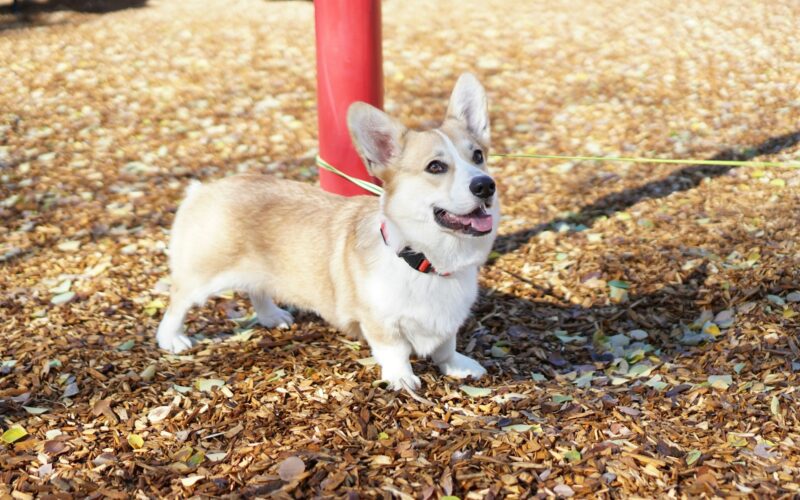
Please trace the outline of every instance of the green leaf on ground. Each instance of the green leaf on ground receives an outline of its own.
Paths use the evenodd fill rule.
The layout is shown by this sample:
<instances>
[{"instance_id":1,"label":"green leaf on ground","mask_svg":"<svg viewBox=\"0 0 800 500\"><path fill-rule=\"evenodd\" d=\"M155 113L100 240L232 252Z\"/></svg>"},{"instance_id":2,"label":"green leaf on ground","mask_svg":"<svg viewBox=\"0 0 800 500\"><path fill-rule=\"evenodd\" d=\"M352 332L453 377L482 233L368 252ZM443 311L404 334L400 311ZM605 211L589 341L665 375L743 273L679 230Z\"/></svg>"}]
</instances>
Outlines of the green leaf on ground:
<instances>
[{"instance_id":1,"label":"green leaf on ground","mask_svg":"<svg viewBox=\"0 0 800 500\"><path fill-rule=\"evenodd\" d=\"M74 298L76 294L72 291L68 291L54 296L51 300L52 305L60 305L65 304L69 302Z\"/></svg>"},{"instance_id":2,"label":"green leaf on ground","mask_svg":"<svg viewBox=\"0 0 800 500\"><path fill-rule=\"evenodd\" d=\"M576 378L573 382L577 387L582 388L586 388L591 386L591 383L594 377L594 371L587 371L587 372Z\"/></svg>"},{"instance_id":3,"label":"green leaf on ground","mask_svg":"<svg viewBox=\"0 0 800 500\"><path fill-rule=\"evenodd\" d=\"M708 377L708 382L712 388L726 390L732 385L733 381L731 375L712 375Z\"/></svg>"},{"instance_id":4,"label":"green leaf on ground","mask_svg":"<svg viewBox=\"0 0 800 500\"><path fill-rule=\"evenodd\" d=\"M645 383L645 385L654 389L661 391L665 389L669 385L661 380L661 375L655 375Z\"/></svg>"},{"instance_id":5,"label":"green leaf on ground","mask_svg":"<svg viewBox=\"0 0 800 500\"><path fill-rule=\"evenodd\" d=\"M532 380L536 382L541 382L546 381L546 377L542 374L537 372L533 372L531 375Z\"/></svg>"},{"instance_id":6,"label":"green leaf on ground","mask_svg":"<svg viewBox=\"0 0 800 500\"><path fill-rule=\"evenodd\" d=\"M609 297L611 301L616 303L625 302L628 300L628 291L630 286L627 282L619 280L613 280L608 282L609 290Z\"/></svg>"},{"instance_id":7,"label":"green leaf on ground","mask_svg":"<svg viewBox=\"0 0 800 500\"><path fill-rule=\"evenodd\" d=\"M566 331L562 330L555 330L554 334L562 343L566 344L573 343L584 343L588 340L584 337L579 335L568 335Z\"/></svg>"},{"instance_id":8,"label":"green leaf on ground","mask_svg":"<svg viewBox=\"0 0 800 500\"><path fill-rule=\"evenodd\" d=\"M355 351L359 351L361 349L361 345L360 342L347 339L340 338L339 340L348 348Z\"/></svg>"},{"instance_id":9,"label":"green leaf on ground","mask_svg":"<svg viewBox=\"0 0 800 500\"><path fill-rule=\"evenodd\" d=\"M460 389L469 396L475 398L488 396L492 393L492 389L488 388L483 388L466 385L461 385Z\"/></svg>"},{"instance_id":10,"label":"green leaf on ground","mask_svg":"<svg viewBox=\"0 0 800 500\"><path fill-rule=\"evenodd\" d=\"M748 443L746 438L730 432L727 436L727 442L731 447L738 448L746 447Z\"/></svg>"},{"instance_id":11,"label":"green leaf on ground","mask_svg":"<svg viewBox=\"0 0 800 500\"><path fill-rule=\"evenodd\" d=\"M127 441L131 447L131 448L136 449L141 449L144 445L144 441L142 437L137 434L129 434L127 437Z\"/></svg>"},{"instance_id":12,"label":"green leaf on ground","mask_svg":"<svg viewBox=\"0 0 800 500\"><path fill-rule=\"evenodd\" d=\"M504 358L509 356L511 349L507 342L503 341L499 341L494 344L491 349L491 353L492 357L497 358Z\"/></svg>"},{"instance_id":13,"label":"green leaf on ground","mask_svg":"<svg viewBox=\"0 0 800 500\"><path fill-rule=\"evenodd\" d=\"M205 453L201 450L197 450L186 462L188 466L194 467L199 466L205 459Z\"/></svg>"},{"instance_id":14,"label":"green leaf on ground","mask_svg":"<svg viewBox=\"0 0 800 500\"><path fill-rule=\"evenodd\" d=\"M768 301L776 305L781 306L781 307L785 305L785 300L779 296L769 294L771 295L767 295L767 297Z\"/></svg>"},{"instance_id":15,"label":"green leaf on ground","mask_svg":"<svg viewBox=\"0 0 800 500\"><path fill-rule=\"evenodd\" d=\"M127 340L117 346L117 350L120 351L128 351L132 349L135 345L136 344L135 340Z\"/></svg>"},{"instance_id":16,"label":"green leaf on ground","mask_svg":"<svg viewBox=\"0 0 800 500\"><path fill-rule=\"evenodd\" d=\"M530 431L539 434L543 432L541 425L537 424L513 424L511 425L502 427L501 430L505 432L515 432L522 433Z\"/></svg>"},{"instance_id":17,"label":"green leaf on ground","mask_svg":"<svg viewBox=\"0 0 800 500\"><path fill-rule=\"evenodd\" d=\"M645 377L649 375L655 367L644 363L638 363L629 368L627 376L632 378Z\"/></svg>"},{"instance_id":18,"label":"green leaf on ground","mask_svg":"<svg viewBox=\"0 0 800 500\"><path fill-rule=\"evenodd\" d=\"M11 444L19 440L24 437L28 434L24 427L20 425L13 425L8 429L0 436L0 440L8 444Z\"/></svg>"},{"instance_id":19,"label":"green leaf on ground","mask_svg":"<svg viewBox=\"0 0 800 500\"><path fill-rule=\"evenodd\" d=\"M770 409L771 413L775 416L779 416L780 414L780 401L778 397L779 396L773 396L771 400Z\"/></svg>"},{"instance_id":20,"label":"green leaf on ground","mask_svg":"<svg viewBox=\"0 0 800 500\"><path fill-rule=\"evenodd\" d=\"M33 415L37 415L45 413L51 410L49 408L41 407L23 406L23 409L28 413Z\"/></svg>"},{"instance_id":21,"label":"green leaf on ground","mask_svg":"<svg viewBox=\"0 0 800 500\"><path fill-rule=\"evenodd\" d=\"M686 454L686 461L687 465L691 466L692 465L702 456L702 452L698 450L692 450Z\"/></svg>"},{"instance_id":22,"label":"green leaf on ground","mask_svg":"<svg viewBox=\"0 0 800 500\"><path fill-rule=\"evenodd\" d=\"M149 316L153 316L157 312L162 309L166 307L165 303L159 299L154 299L147 304L144 308L144 313Z\"/></svg>"},{"instance_id":23,"label":"green leaf on ground","mask_svg":"<svg viewBox=\"0 0 800 500\"><path fill-rule=\"evenodd\" d=\"M214 387L222 387L226 384L223 380L219 379L212 379L200 378L195 381L195 387L200 391L206 392L210 392Z\"/></svg>"},{"instance_id":24,"label":"green leaf on ground","mask_svg":"<svg viewBox=\"0 0 800 500\"><path fill-rule=\"evenodd\" d=\"M366 358L361 358L356 360L358 363L364 366L373 366L377 364L377 362L374 357L364 357Z\"/></svg>"}]
</instances>

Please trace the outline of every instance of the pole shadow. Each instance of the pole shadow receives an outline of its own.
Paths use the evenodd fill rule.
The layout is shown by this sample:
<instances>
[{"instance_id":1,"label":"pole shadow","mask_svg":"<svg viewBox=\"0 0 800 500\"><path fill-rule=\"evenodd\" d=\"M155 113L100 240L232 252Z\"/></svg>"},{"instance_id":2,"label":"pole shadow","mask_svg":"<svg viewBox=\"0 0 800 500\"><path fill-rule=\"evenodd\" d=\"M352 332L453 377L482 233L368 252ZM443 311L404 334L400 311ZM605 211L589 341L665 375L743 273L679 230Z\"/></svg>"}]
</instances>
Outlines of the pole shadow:
<instances>
[{"instance_id":1,"label":"pole shadow","mask_svg":"<svg viewBox=\"0 0 800 500\"><path fill-rule=\"evenodd\" d=\"M500 254L510 253L522 247L534 236L563 222L578 223L590 228L601 216L609 216L617 212L622 211L646 199L659 199L679 191L687 191L698 186L704 178L715 178L726 174L735 168L731 166L689 165L674 172L662 179L649 182L639 187L609 194L590 204L585 206L575 215L569 218L558 218L510 234L498 236L493 249ZM769 154L775 154L800 143L800 130L770 138L755 146L742 150L726 149L709 158L710 160L747 161Z\"/></svg>"}]
</instances>

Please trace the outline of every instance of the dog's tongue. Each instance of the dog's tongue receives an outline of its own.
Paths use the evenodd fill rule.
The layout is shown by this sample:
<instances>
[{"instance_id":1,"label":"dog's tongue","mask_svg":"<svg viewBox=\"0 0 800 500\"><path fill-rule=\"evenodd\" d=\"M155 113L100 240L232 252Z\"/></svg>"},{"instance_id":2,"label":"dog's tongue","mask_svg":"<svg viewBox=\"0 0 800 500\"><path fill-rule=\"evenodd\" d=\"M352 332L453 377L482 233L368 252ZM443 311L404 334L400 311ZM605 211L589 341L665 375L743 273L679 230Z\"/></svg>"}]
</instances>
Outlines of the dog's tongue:
<instances>
[{"instance_id":1,"label":"dog's tongue","mask_svg":"<svg viewBox=\"0 0 800 500\"><path fill-rule=\"evenodd\" d=\"M470 226L475 230L481 232L486 232L492 230L492 216L482 209L479 209L469 214L461 216L454 216L460 223L466 226Z\"/></svg>"}]
</instances>

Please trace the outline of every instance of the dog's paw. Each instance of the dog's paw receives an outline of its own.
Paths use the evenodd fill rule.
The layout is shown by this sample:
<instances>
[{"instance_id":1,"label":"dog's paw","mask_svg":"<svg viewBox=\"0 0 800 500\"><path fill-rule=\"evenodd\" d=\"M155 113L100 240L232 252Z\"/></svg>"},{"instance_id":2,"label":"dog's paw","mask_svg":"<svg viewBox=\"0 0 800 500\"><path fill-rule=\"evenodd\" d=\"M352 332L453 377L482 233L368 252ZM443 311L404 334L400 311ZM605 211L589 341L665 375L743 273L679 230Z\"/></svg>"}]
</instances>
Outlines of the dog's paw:
<instances>
[{"instance_id":1,"label":"dog's paw","mask_svg":"<svg viewBox=\"0 0 800 500\"><path fill-rule=\"evenodd\" d=\"M438 366L441 372L445 375L457 378L464 378L471 377L477 380L487 373L487 370L475 360L459 353L455 353L448 361L440 363Z\"/></svg>"},{"instance_id":2,"label":"dog's paw","mask_svg":"<svg viewBox=\"0 0 800 500\"><path fill-rule=\"evenodd\" d=\"M267 328L289 329L294 320L292 314L285 310L274 306L268 314L257 314L259 324Z\"/></svg>"},{"instance_id":3,"label":"dog's paw","mask_svg":"<svg viewBox=\"0 0 800 500\"><path fill-rule=\"evenodd\" d=\"M193 343L189 337L182 333L171 333L167 334L159 332L157 336L157 341L160 348L168 351L174 354L176 354L186 350L192 347Z\"/></svg>"},{"instance_id":4,"label":"dog's paw","mask_svg":"<svg viewBox=\"0 0 800 500\"><path fill-rule=\"evenodd\" d=\"M418 390L421 386L421 379L412 373L393 375L388 374L384 372L383 378L388 384L388 388L395 391L400 391L407 387L412 390Z\"/></svg>"}]
</instances>

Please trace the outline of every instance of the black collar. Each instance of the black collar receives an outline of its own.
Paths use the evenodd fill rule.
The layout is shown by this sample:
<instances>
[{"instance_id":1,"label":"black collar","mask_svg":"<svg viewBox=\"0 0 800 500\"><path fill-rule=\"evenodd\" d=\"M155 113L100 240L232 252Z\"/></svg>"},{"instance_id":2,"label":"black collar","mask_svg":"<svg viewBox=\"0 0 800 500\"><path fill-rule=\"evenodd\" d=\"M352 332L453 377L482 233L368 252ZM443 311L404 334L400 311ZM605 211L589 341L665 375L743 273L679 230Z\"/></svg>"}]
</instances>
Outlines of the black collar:
<instances>
[{"instance_id":1,"label":"black collar","mask_svg":"<svg viewBox=\"0 0 800 500\"><path fill-rule=\"evenodd\" d=\"M450 273L439 273L423 253L414 251L410 246L405 246L397 255L401 258L412 268L424 274L432 273L437 274L440 276L448 276ZM386 229L386 223L382 221L380 228L380 233L385 244L388 246L388 239Z\"/></svg>"}]
</instances>

